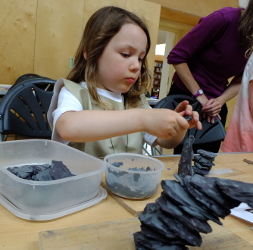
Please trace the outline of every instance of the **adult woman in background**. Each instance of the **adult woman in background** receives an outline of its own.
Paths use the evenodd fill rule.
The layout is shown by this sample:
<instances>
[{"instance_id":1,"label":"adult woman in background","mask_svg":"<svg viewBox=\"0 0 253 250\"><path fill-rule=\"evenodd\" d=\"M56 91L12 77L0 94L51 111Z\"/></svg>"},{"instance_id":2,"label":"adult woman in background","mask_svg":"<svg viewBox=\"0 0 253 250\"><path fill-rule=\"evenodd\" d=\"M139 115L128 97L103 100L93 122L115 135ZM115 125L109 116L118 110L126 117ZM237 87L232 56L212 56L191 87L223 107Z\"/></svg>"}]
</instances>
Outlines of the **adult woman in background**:
<instances>
[{"instance_id":1,"label":"adult woman in background","mask_svg":"<svg viewBox=\"0 0 253 250\"><path fill-rule=\"evenodd\" d=\"M169 94L185 94L195 97L201 104L204 117L210 122L213 122L216 115L225 126L227 114L227 109L226 102L238 94L241 82L242 73L246 64L247 60L245 53L250 46L250 42L248 38L252 33L253 21L253 0L250 0L247 9L229 7L223 8L201 19L198 25L193 28L186 36L181 39L168 56L168 63L173 65L176 71L173 77L173 82ZM220 141L206 145L203 149L214 152L218 152L220 147ZM229 78L233 78L229 85Z\"/></svg>"}]
</instances>

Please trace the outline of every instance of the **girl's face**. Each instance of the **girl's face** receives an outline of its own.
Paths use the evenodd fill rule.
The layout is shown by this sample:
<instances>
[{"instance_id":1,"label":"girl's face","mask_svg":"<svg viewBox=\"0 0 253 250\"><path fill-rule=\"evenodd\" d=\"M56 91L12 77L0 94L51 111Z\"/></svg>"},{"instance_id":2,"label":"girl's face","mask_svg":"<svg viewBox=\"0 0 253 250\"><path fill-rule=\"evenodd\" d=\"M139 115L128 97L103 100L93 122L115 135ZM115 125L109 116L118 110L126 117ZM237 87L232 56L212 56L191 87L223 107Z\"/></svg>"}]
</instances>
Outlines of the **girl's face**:
<instances>
[{"instance_id":1,"label":"girl's face","mask_svg":"<svg viewBox=\"0 0 253 250\"><path fill-rule=\"evenodd\" d=\"M107 45L98 61L97 87L103 89L110 91L119 93L123 93L128 92L131 87L136 81L139 76L143 58L146 54L147 39L146 35L142 29L137 25L129 23L130 24L124 24L116 35L112 37L112 38Z\"/></svg>"}]
</instances>

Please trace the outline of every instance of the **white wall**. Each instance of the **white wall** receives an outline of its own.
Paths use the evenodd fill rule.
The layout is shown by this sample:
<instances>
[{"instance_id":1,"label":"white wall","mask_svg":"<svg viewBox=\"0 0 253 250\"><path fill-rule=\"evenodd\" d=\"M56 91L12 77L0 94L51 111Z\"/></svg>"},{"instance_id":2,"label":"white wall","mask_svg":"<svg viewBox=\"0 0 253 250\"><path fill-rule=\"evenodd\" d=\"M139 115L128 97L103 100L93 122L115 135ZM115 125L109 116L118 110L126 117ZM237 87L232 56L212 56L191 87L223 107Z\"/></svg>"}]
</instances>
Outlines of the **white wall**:
<instances>
[{"instance_id":1,"label":"white wall","mask_svg":"<svg viewBox=\"0 0 253 250\"><path fill-rule=\"evenodd\" d=\"M246 8L248 4L249 0L239 0L239 6L243 8Z\"/></svg>"},{"instance_id":2,"label":"white wall","mask_svg":"<svg viewBox=\"0 0 253 250\"><path fill-rule=\"evenodd\" d=\"M172 70L173 66L168 64L167 61L167 56L170 52L174 46L175 40L175 33L174 33L167 31L166 32L166 36L165 40L166 45L165 50L163 62L162 72L162 76L161 80L159 98L160 100L165 97L166 97L170 86L168 84L171 79L169 79L170 74L171 76L170 71Z\"/></svg>"}]
</instances>

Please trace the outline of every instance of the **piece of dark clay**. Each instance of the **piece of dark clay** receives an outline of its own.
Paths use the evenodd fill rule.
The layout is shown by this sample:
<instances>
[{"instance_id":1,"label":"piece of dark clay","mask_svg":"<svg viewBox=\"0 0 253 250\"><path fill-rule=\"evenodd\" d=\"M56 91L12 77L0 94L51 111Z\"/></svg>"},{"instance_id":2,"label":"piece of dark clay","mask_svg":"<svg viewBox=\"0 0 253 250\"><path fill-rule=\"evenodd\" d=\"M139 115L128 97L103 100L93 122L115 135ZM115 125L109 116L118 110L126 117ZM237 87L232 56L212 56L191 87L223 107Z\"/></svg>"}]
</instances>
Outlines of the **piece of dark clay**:
<instances>
[{"instance_id":1,"label":"piece of dark clay","mask_svg":"<svg viewBox=\"0 0 253 250\"><path fill-rule=\"evenodd\" d=\"M10 171L10 172L23 179L30 179L32 174L33 174L33 166L28 165L24 165L20 167L14 166L16 167L10 167L6 169Z\"/></svg>"},{"instance_id":2,"label":"piece of dark clay","mask_svg":"<svg viewBox=\"0 0 253 250\"><path fill-rule=\"evenodd\" d=\"M207 158L201 155L194 155L193 161L196 162L198 162L203 165L212 165L209 163L212 163L214 159Z\"/></svg>"},{"instance_id":3,"label":"piece of dark clay","mask_svg":"<svg viewBox=\"0 0 253 250\"><path fill-rule=\"evenodd\" d=\"M214 160L217 155L218 154L208 151L206 151L202 149L198 149L197 152L197 153L206 158L208 158L212 160Z\"/></svg>"},{"instance_id":4,"label":"piece of dark clay","mask_svg":"<svg viewBox=\"0 0 253 250\"><path fill-rule=\"evenodd\" d=\"M214 166L216 165L212 162L206 163L202 163L194 161L194 166L202 170L206 170L210 171L213 166Z\"/></svg>"},{"instance_id":5,"label":"piece of dark clay","mask_svg":"<svg viewBox=\"0 0 253 250\"><path fill-rule=\"evenodd\" d=\"M156 231L161 234L169 240L177 240L181 238L175 234L169 227L158 218L157 213L156 213L159 208L159 206L155 203L148 203L143 212L138 217L141 223L152 228Z\"/></svg>"},{"instance_id":6,"label":"piece of dark clay","mask_svg":"<svg viewBox=\"0 0 253 250\"><path fill-rule=\"evenodd\" d=\"M204 175L208 175L212 167L216 165L213 162L217 154L215 154L215 153L203 150L198 150L196 151L200 154L199 155L195 155L193 159L194 162L193 171L197 174L204 176Z\"/></svg>"},{"instance_id":7,"label":"piece of dark clay","mask_svg":"<svg viewBox=\"0 0 253 250\"><path fill-rule=\"evenodd\" d=\"M144 249L170 250L186 250L189 249L182 244L180 245L171 245L169 241L166 243L161 242L157 240L153 240L149 239L140 231L133 234L135 242L136 248L137 250Z\"/></svg>"},{"instance_id":8,"label":"piece of dark clay","mask_svg":"<svg viewBox=\"0 0 253 250\"><path fill-rule=\"evenodd\" d=\"M228 209L231 209L235 207L239 206L240 202L228 196L224 193L222 193L221 189L218 187L217 182L218 178L216 177L204 177L197 175L193 175L190 180L191 186L208 196L209 198L214 200L224 207Z\"/></svg>"},{"instance_id":9,"label":"piece of dark clay","mask_svg":"<svg viewBox=\"0 0 253 250\"><path fill-rule=\"evenodd\" d=\"M40 172L33 176L33 180L36 181L48 181L53 180L55 179L51 176L50 171L50 169L45 169L45 170Z\"/></svg>"},{"instance_id":10,"label":"piece of dark clay","mask_svg":"<svg viewBox=\"0 0 253 250\"><path fill-rule=\"evenodd\" d=\"M161 234L157 232L152 228L143 224L142 223L140 227L144 236L149 239L154 240L160 241L164 243L168 243L168 239L166 238ZM175 245L181 244L183 243L181 239L179 240L176 239L174 240L171 239L169 240L170 244ZM187 244L186 240L185 243L186 244Z\"/></svg>"},{"instance_id":11,"label":"piece of dark clay","mask_svg":"<svg viewBox=\"0 0 253 250\"><path fill-rule=\"evenodd\" d=\"M123 165L123 162L115 162L110 165L112 165L116 167L119 167Z\"/></svg>"},{"instance_id":12,"label":"piece of dark clay","mask_svg":"<svg viewBox=\"0 0 253 250\"><path fill-rule=\"evenodd\" d=\"M239 181L232 180L226 179L219 179L217 178L216 182L222 192L223 193L235 200L248 204L249 206L253 208L253 184L251 183L247 183Z\"/></svg>"},{"instance_id":13,"label":"piece of dark clay","mask_svg":"<svg viewBox=\"0 0 253 250\"><path fill-rule=\"evenodd\" d=\"M149 167L146 168L146 169L142 167L143 168L139 168L135 167L133 168L128 168L128 170L136 171L147 172L151 171L153 170Z\"/></svg>"},{"instance_id":14,"label":"piece of dark clay","mask_svg":"<svg viewBox=\"0 0 253 250\"><path fill-rule=\"evenodd\" d=\"M165 243L152 239L154 240L149 239L140 231L133 234L136 246L136 249L148 249L167 250L186 250L189 249L182 244L174 245L173 245L168 241Z\"/></svg>"},{"instance_id":15,"label":"piece of dark clay","mask_svg":"<svg viewBox=\"0 0 253 250\"><path fill-rule=\"evenodd\" d=\"M50 169L50 173L54 180L61 179L69 177L74 176L70 171L62 162L63 161L58 161L52 160L51 168Z\"/></svg>"},{"instance_id":16,"label":"piece of dark clay","mask_svg":"<svg viewBox=\"0 0 253 250\"><path fill-rule=\"evenodd\" d=\"M207 220L211 220L217 223L218 224L222 225L223 224L219 221L218 217L213 214L211 214L208 210L203 207L201 207L197 201L181 186L178 182L172 180L168 180L164 181L164 179L161 183L163 189L165 194L166 195L172 199L177 203L180 205L182 205L182 209L186 210L184 211L188 211L190 210L198 214L197 218L201 219L200 215L201 216L203 216Z\"/></svg>"},{"instance_id":17,"label":"piece of dark clay","mask_svg":"<svg viewBox=\"0 0 253 250\"><path fill-rule=\"evenodd\" d=\"M138 167L128 168L128 170L136 171L145 172L152 171L152 170L149 166L145 168L144 167L136 168ZM112 165L119 168L119 167L123 166L123 162L115 162L110 165ZM134 160L133 158L132 161Z\"/></svg>"},{"instance_id":18,"label":"piece of dark clay","mask_svg":"<svg viewBox=\"0 0 253 250\"><path fill-rule=\"evenodd\" d=\"M202 242L202 239L198 231L189 229L188 227L184 227L184 225L178 221L173 218L168 216L164 216L164 215L161 210L158 210L157 212L158 218L166 224L167 224L172 231L182 239L186 240L188 242L187 245L198 246L200 246Z\"/></svg>"},{"instance_id":19,"label":"piece of dark clay","mask_svg":"<svg viewBox=\"0 0 253 250\"><path fill-rule=\"evenodd\" d=\"M180 159L178 166L178 175L183 177L187 175L193 176L194 172L192 168L192 163L193 153L192 146L194 142L194 136L190 135L185 142L183 146L183 147Z\"/></svg>"},{"instance_id":20,"label":"piece of dark clay","mask_svg":"<svg viewBox=\"0 0 253 250\"><path fill-rule=\"evenodd\" d=\"M198 202L202 204L202 206L209 210L209 211L214 213L217 217L219 217L223 219L228 215L230 214L230 209L228 209L222 206L218 203L215 200L211 199L203 193L202 193L193 187L191 185L189 178L192 178L188 176L184 178L185 186L187 189L190 195L192 195Z\"/></svg>"},{"instance_id":21,"label":"piece of dark clay","mask_svg":"<svg viewBox=\"0 0 253 250\"><path fill-rule=\"evenodd\" d=\"M186 213L178 206L171 201L167 199L167 197L162 193L160 197L156 200L156 202L165 213L165 216L169 216L181 222L186 227L190 228L191 230L195 230L204 233L208 233L212 232L212 228L211 227L206 221L200 220Z\"/></svg>"},{"instance_id":22,"label":"piece of dark clay","mask_svg":"<svg viewBox=\"0 0 253 250\"><path fill-rule=\"evenodd\" d=\"M185 115L183 116L188 122L192 120L192 117L188 115Z\"/></svg>"},{"instance_id":23,"label":"piece of dark clay","mask_svg":"<svg viewBox=\"0 0 253 250\"><path fill-rule=\"evenodd\" d=\"M204 176L208 175L210 171L208 170L204 170L197 168L199 167L193 166L193 172L194 170L195 174L198 174Z\"/></svg>"},{"instance_id":24,"label":"piece of dark clay","mask_svg":"<svg viewBox=\"0 0 253 250\"><path fill-rule=\"evenodd\" d=\"M18 177L23 179L37 181L47 181L65 178L67 177L74 176L64 164L60 161L55 161L53 160L51 165L49 164L28 165L9 167L6 169L10 171L10 172L14 174Z\"/></svg>"}]
</instances>

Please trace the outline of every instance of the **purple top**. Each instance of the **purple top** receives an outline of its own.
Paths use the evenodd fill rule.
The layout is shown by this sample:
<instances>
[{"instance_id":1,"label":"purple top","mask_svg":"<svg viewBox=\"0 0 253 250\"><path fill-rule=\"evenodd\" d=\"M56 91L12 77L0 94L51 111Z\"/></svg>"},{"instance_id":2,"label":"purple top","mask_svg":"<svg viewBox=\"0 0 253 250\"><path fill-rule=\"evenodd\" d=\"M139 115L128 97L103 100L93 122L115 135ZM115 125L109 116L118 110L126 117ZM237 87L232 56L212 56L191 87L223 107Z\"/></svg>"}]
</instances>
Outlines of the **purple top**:
<instances>
[{"instance_id":1,"label":"purple top","mask_svg":"<svg viewBox=\"0 0 253 250\"><path fill-rule=\"evenodd\" d=\"M243 72L245 66L247 61L244 55L246 50L240 43L238 32L238 23L241 13L241 8L235 8L227 7L214 12L206 17L202 18L199 23L189 33L184 36L172 50L168 56L168 64L179 64L185 62L187 63L193 76L203 90L208 99L215 98L221 95L224 91L228 83L228 79ZM177 74L176 72L173 77L173 81L179 89L186 90L187 89Z\"/></svg>"}]
</instances>

